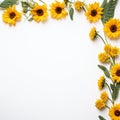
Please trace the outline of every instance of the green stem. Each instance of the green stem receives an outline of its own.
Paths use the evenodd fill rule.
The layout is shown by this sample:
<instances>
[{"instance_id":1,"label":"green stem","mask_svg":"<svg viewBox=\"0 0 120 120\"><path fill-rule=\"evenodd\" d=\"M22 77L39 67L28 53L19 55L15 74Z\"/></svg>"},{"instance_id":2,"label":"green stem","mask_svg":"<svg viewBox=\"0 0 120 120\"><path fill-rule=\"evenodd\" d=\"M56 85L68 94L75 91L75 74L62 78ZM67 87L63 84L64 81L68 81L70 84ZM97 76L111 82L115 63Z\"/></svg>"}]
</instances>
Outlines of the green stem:
<instances>
[{"instance_id":1,"label":"green stem","mask_svg":"<svg viewBox=\"0 0 120 120\"><path fill-rule=\"evenodd\" d=\"M97 33L97 36L102 40L105 45L106 43L102 36Z\"/></svg>"},{"instance_id":2,"label":"green stem","mask_svg":"<svg viewBox=\"0 0 120 120\"><path fill-rule=\"evenodd\" d=\"M110 107L106 105L107 108L110 109Z\"/></svg>"}]
</instances>

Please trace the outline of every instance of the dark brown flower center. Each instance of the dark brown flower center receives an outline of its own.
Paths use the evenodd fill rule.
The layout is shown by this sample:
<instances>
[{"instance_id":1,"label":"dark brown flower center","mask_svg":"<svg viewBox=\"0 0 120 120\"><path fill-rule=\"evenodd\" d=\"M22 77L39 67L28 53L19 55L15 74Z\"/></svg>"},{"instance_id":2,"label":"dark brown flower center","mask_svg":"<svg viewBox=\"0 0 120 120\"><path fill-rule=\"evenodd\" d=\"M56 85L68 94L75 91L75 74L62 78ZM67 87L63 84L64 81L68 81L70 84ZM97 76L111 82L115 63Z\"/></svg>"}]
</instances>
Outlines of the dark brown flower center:
<instances>
[{"instance_id":1,"label":"dark brown flower center","mask_svg":"<svg viewBox=\"0 0 120 120\"><path fill-rule=\"evenodd\" d=\"M38 9L36 12L38 16L42 16L44 13L42 9Z\"/></svg>"},{"instance_id":2,"label":"dark brown flower center","mask_svg":"<svg viewBox=\"0 0 120 120\"><path fill-rule=\"evenodd\" d=\"M13 12L11 12L9 15L10 18L12 19L17 15Z\"/></svg>"},{"instance_id":3,"label":"dark brown flower center","mask_svg":"<svg viewBox=\"0 0 120 120\"><path fill-rule=\"evenodd\" d=\"M91 16L93 16L93 17L97 15L97 11L96 10L92 10L91 12Z\"/></svg>"},{"instance_id":4,"label":"dark brown flower center","mask_svg":"<svg viewBox=\"0 0 120 120\"><path fill-rule=\"evenodd\" d=\"M116 25L112 25L110 28L111 32L116 32L117 30L117 29Z\"/></svg>"},{"instance_id":5,"label":"dark brown flower center","mask_svg":"<svg viewBox=\"0 0 120 120\"><path fill-rule=\"evenodd\" d=\"M57 14L60 14L62 12L62 8L60 7L56 7L55 11L56 11Z\"/></svg>"},{"instance_id":6,"label":"dark brown flower center","mask_svg":"<svg viewBox=\"0 0 120 120\"><path fill-rule=\"evenodd\" d=\"M117 76L120 76L120 70L117 70L116 73Z\"/></svg>"},{"instance_id":7,"label":"dark brown flower center","mask_svg":"<svg viewBox=\"0 0 120 120\"><path fill-rule=\"evenodd\" d=\"M120 115L120 111L118 110L117 109L114 113L118 118Z\"/></svg>"}]
</instances>

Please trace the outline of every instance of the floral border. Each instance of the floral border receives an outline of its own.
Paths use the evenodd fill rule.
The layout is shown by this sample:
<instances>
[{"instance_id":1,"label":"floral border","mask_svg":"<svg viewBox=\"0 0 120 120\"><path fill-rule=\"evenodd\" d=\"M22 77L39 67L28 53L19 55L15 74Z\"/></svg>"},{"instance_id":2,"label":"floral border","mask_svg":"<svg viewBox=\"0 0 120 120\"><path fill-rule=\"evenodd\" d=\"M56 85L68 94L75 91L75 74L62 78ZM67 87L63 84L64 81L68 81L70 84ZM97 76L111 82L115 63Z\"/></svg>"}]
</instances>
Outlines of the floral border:
<instances>
[{"instance_id":1,"label":"floral border","mask_svg":"<svg viewBox=\"0 0 120 120\"><path fill-rule=\"evenodd\" d=\"M103 0L101 6L99 2L95 2L90 4L88 4L83 1L79 0L75 0L74 2L71 0L63 0L63 2L55 1L49 5L47 5L44 1L40 0L39 1L39 3L32 0L21 1L15 0L4 0L4 1L0 3L0 7L3 11L2 18L3 22L9 25L10 26L15 26L17 22L21 20L23 15L28 21L34 21L38 23L42 22L46 22L49 15L54 19L59 20L65 18L69 15L69 16L72 21L74 18L74 13L75 11L80 12L84 11L84 14L90 23L99 22L97 21L102 21L103 25L103 29L102 33L104 33L104 36L101 36L101 33L97 31L96 27L93 27L90 31L89 36L92 41L94 41L98 39L102 40L102 41L104 45L103 50L102 52L98 54L98 59L101 64L97 66L103 71L103 73L98 80L98 87L101 92L100 97L95 101L95 105L98 110L104 110L106 107L108 110L108 114L111 120L120 120L120 103L117 103L117 99L119 98L120 82L120 64L117 58L119 57L120 53L120 48L116 46L112 45L110 40L118 40L120 37L120 19L114 18L115 9L117 4L118 0ZM20 5L22 9L21 12L17 10L17 5ZM99 115L98 118L101 120L106 120L103 116Z\"/></svg>"}]
</instances>

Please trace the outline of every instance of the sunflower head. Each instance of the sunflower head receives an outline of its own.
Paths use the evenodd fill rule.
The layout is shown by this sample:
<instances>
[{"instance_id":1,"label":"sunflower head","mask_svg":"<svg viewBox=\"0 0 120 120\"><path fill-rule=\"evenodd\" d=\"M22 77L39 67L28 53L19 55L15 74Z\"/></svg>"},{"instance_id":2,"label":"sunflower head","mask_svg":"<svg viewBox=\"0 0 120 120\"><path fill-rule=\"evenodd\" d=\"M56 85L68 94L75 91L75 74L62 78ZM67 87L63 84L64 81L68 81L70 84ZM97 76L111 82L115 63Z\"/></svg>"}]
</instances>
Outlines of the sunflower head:
<instances>
[{"instance_id":1,"label":"sunflower head","mask_svg":"<svg viewBox=\"0 0 120 120\"><path fill-rule=\"evenodd\" d=\"M100 76L100 78L98 80L98 86L99 90L102 90L104 88L105 84L105 80L104 76Z\"/></svg>"},{"instance_id":2,"label":"sunflower head","mask_svg":"<svg viewBox=\"0 0 120 120\"><path fill-rule=\"evenodd\" d=\"M106 105L103 100L99 99L97 99L95 103L96 108L100 110L106 107Z\"/></svg>"},{"instance_id":3,"label":"sunflower head","mask_svg":"<svg viewBox=\"0 0 120 120\"><path fill-rule=\"evenodd\" d=\"M16 6L12 6L14 7L10 7L6 9L2 15L3 22L4 22L10 25L11 26L12 25L16 25L16 22L20 20L21 20L21 15L22 17L21 13L16 10Z\"/></svg>"},{"instance_id":4,"label":"sunflower head","mask_svg":"<svg viewBox=\"0 0 120 120\"><path fill-rule=\"evenodd\" d=\"M119 55L120 53L120 49L117 47L115 46L111 48L111 53L110 51L111 56L115 57Z\"/></svg>"},{"instance_id":5,"label":"sunflower head","mask_svg":"<svg viewBox=\"0 0 120 120\"><path fill-rule=\"evenodd\" d=\"M105 44L104 49L105 53L110 56L111 55L111 51L112 47L110 44Z\"/></svg>"},{"instance_id":6,"label":"sunflower head","mask_svg":"<svg viewBox=\"0 0 120 120\"><path fill-rule=\"evenodd\" d=\"M104 31L107 36L111 39L115 39L114 40L119 38L120 36L120 20L118 19L111 18L110 20L105 23L104 27Z\"/></svg>"},{"instance_id":7,"label":"sunflower head","mask_svg":"<svg viewBox=\"0 0 120 120\"><path fill-rule=\"evenodd\" d=\"M120 104L115 104L117 105L112 106L109 111L109 116L110 116L112 120L120 120Z\"/></svg>"},{"instance_id":8,"label":"sunflower head","mask_svg":"<svg viewBox=\"0 0 120 120\"><path fill-rule=\"evenodd\" d=\"M103 8L101 8L98 2L94 2L93 4L89 4L87 7L87 12L85 14L87 18L90 22L95 22L99 20L102 16L103 12Z\"/></svg>"},{"instance_id":9,"label":"sunflower head","mask_svg":"<svg viewBox=\"0 0 120 120\"><path fill-rule=\"evenodd\" d=\"M105 91L101 93L100 98L106 103L108 100L108 95Z\"/></svg>"},{"instance_id":10,"label":"sunflower head","mask_svg":"<svg viewBox=\"0 0 120 120\"><path fill-rule=\"evenodd\" d=\"M98 54L98 58L101 63L107 63L111 60L110 59L109 55L104 52L102 52Z\"/></svg>"},{"instance_id":11,"label":"sunflower head","mask_svg":"<svg viewBox=\"0 0 120 120\"><path fill-rule=\"evenodd\" d=\"M80 10L84 7L84 3L82 1L76 0L78 1L74 2L74 6L75 10L79 11L77 12L82 11Z\"/></svg>"},{"instance_id":12,"label":"sunflower head","mask_svg":"<svg viewBox=\"0 0 120 120\"><path fill-rule=\"evenodd\" d=\"M59 3L61 2L56 1L56 2L51 4L50 6L51 8L50 9L51 17L58 20L59 19L65 18L67 15L68 14L65 9L65 2Z\"/></svg>"},{"instance_id":13,"label":"sunflower head","mask_svg":"<svg viewBox=\"0 0 120 120\"><path fill-rule=\"evenodd\" d=\"M119 63L115 63L117 64L113 65L110 71L110 72L112 76L112 80L118 83L120 83L120 64Z\"/></svg>"},{"instance_id":14,"label":"sunflower head","mask_svg":"<svg viewBox=\"0 0 120 120\"><path fill-rule=\"evenodd\" d=\"M44 3L44 5L40 5L36 4L35 5L31 11L30 14L31 14L33 19L37 22L42 22L46 21L46 20L48 16L47 7Z\"/></svg>"},{"instance_id":15,"label":"sunflower head","mask_svg":"<svg viewBox=\"0 0 120 120\"><path fill-rule=\"evenodd\" d=\"M94 26L90 31L89 36L91 40L95 40L95 39L97 35L96 28Z\"/></svg>"}]
</instances>

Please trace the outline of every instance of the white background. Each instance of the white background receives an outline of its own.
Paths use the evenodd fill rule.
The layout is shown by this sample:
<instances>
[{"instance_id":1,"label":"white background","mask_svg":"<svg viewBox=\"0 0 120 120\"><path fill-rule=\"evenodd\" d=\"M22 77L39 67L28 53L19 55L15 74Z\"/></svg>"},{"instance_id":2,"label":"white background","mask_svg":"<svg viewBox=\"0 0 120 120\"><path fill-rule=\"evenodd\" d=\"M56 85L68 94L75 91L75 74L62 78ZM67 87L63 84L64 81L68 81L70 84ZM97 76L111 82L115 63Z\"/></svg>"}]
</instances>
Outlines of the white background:
<instances>
[{"instance_id":1,"label":"white background","mask_svg":"<svg viewBox=\"0 0 120 120\"><path fill-rule=\"evenodd\" d=\"M70 20L69 16L64 20L59 20L61 21L54 20L49 17L47 22L43 24L43 23L28 22L24 17L21 22L17 23L16 27L10 27L2 22L2 19L0 15L0 120L89 120L98 120L97 115L102 114L94 106L95 99L99 97L99 91L97 87L97 80L103 73L98 69L97 64L99 64L97 56L99 52L103 51L103 44L99 39L95 42L90 41L88 34L92 26L96 25L98 30L102 31L102 25L100 21L95 24L90 24L86 19L83 12L79 13L75 12L74 17L74 21ZM117 7L115 16L120 15L120 11L118 11L118 5ZM86 3L93 3L95 0L86 0ZM53 0L46 1L47 2L52 4ZM2 10L0 13L1 15L3 11ZM98 2L102 2L101 0Z\"/></svg>"}]
</instances>

